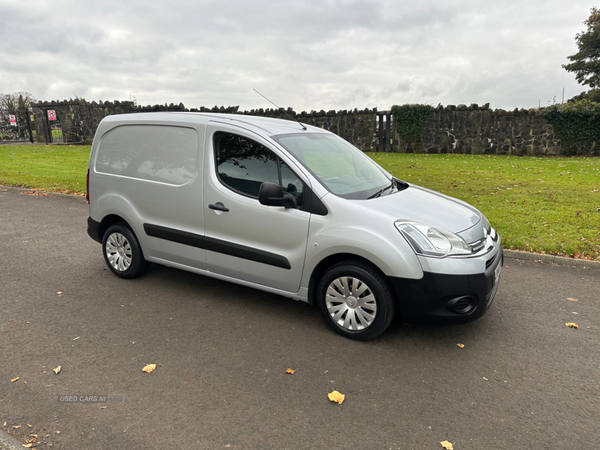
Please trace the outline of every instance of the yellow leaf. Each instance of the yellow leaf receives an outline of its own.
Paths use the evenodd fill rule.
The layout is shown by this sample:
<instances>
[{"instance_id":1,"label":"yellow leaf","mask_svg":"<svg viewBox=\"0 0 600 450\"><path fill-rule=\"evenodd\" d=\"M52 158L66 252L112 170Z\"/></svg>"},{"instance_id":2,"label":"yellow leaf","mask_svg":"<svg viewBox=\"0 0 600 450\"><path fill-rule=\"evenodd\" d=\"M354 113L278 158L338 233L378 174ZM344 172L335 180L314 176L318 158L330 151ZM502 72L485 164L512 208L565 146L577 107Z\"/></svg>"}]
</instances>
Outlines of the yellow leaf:
<instances>
[{"instance_id":1,"label":"yellow leaf","mask_svg":"<svg viewBox=\"0 0 600 450\"><path fill-rule=\"evenodd\" d=\"M569 327L576 329L578 328L578 325L575 323L565 323L566 326Z\"/></svg>"},{"instance_id":2,"label":"yellow leaf","mask_svg":"<svg viewBox=\"0 0 600 450\"><path fill-rule=\"evenodd\" d=\"M26 425L31 428L33 427L33 425L29 424Z\"/></svg>"},{"instance_id":3,"label":"yellow leaf","mask_svg":"<svg viewBox=\"0 0 600 450\"><path fill-rule=\"evenodd\" d=\"M62 295L62 293L60 290L58 293L57 291L57 295Z\"/></svg>"},{"instance_id":4,"label":"yellow leaf","mask_svg":"<svg viewBox=\"0 0 600 450\"><path fill-rule=\"evenodd\" d=\"M17 429L21 427L21 425L16 425L18 426L14 426L11 428Z\"/></svg>"},{"instance_id":5,"label":"yellow leaf","mask_svg":"<svg viewBox=\"0 0 600 450\"><path fill-rule=\"evenodd\" d=\"M482 378L487 381L489 380L485 377Z\"/></svg>"},{"instance_id":6,"label":"yellow leaf","mask_svg":"<svg viewBox=\"0 0 600 450\"><path fill-rule=\"evenodd\" d=\"M74 341L80 339L80 337L77 337L72 340Z\"/></svg>"},{"instance_id":7,"label":"yellow leaf","mask_svg":"<svg viewBox=\"0 0 600 450\"><path fill-rule=\"evenodd\" d=\"M334 390L334 391L328 394L328 396L329 400L333 402L337 402L338 404L342 404L345 399L345 395L340 393L340 392Z\"/></svg>"},{"instance_id":8,"label":"yellow leaf","mask_svg":"<svg viewBox=\"0 0 600 450\"><path fill-rule=\"evenodd\" d=\"M290 368L288 368L285 373L290 374L294 374L295 372L296 371Z\"/></svg>"},{"instance_id":9,"label":"yellow leaf","mask_svg":"<svg viewBox=\"0 0 600 450\"><path fill-rule=\"evenodd\" d=\"M31 443L27 444L22 444L23 447L27 448L31 448L33 444Z\"/></svg>"},{"instance_id":10,"label":"yellow leaf","mask_svg":"<svg viewBox=\"0 0 600 450\"><path fill-rule=\"evenodd\" d=\"M156 369L156 364L147 364L142 370L143 372L150 373Z\"/></svg>"},{"instance_id":11,"label":"yellow leaf","mask_svg":"<svg viewBox=\"0 0 600 450\"><path fill-rule=\"evenodd\" d=\"M465 345L460 343L458 343L457 346L462 349L463 347L464 349Z\"/></svg>"},{"instance_id":12,"label":"yellow leaf","mask_svg":"<svg viewBox=\"0 0 600 450\"><path fill-rule=\"evenodd\" d=\"M53 369L53 371L55 374L59 374L61 371L62 367L59 365L57 368Z\"/></svg>"},{"instance_id":13,"label":"yellow leaf","mask_svg":"<svg viewBox=\"0 0 600 450\"><path fill-rule=\"evenodd\" d=\"M453 444L446 440L445 441L441 441L440 443L444 449L449 450L453 450Z\"/></svg>"},{"instance_id":14,"label":"yellow leaf","mask_svg":"<svg viewBox=\"0 0 600 450\"><path fill-rule=\"evenodd\" d=\"M19 380L19 377L18 377L11 379L11 382L15 382Z\"/></svg>"},{"instance_id":15,"label":"yellow leaf","mask_svg":"<svg viewBox=\"0 0 600 450\"><path fill-rule=\"evenodd\" d=\"M60 430L59 432L57 429L56 434L60 434Z\"/></svg>"},{"instance_id":16,"label":"yellow leaf","mask_svg":"<svg viewBox=\"0 0 600 450\"><path fill-rule=\"evenodd\" d=\"M573 298L566 298L570 301L577 302L578 300L579 299Z\"/></svg>"}]
</instances>

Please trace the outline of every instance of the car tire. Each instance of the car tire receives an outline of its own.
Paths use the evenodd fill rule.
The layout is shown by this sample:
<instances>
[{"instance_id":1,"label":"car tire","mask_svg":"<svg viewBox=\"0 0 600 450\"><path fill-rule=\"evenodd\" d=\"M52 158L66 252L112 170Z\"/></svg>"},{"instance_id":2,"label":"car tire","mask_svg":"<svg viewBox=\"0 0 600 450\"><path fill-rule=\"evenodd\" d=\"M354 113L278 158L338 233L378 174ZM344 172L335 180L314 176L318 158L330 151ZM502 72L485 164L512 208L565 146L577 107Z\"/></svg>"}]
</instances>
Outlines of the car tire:
<instances>
[{"instance_id":1,"label":"car tire","mask_svg":"<svg viewBox=\"0 0 600 450\"><path fill-rule=\"evenodd\" d=\"M396 306L396 300L389 283L381 273L368 265L358 261L346 261L335 264L324 273L319 282L316 293L316 302L321 313L327 324L334 330L342 336L361 341L372 339L382 334L388 327L394 318Z\"/></svg>"},{"instance_id":2,"label":"car tire","mask_svg":"<svg viewBox=\"0 0 600 450\"><path fill-rule=\"evenodd\" d=\"M104 258L107 265L114 274L122 278L129 279L138 277L144 273L148 268L150 264L144 257L141 247L137 238L131 229L124 223L119 223L109 227L103 237L102 244Z\"/></svg>"}]
</instances>

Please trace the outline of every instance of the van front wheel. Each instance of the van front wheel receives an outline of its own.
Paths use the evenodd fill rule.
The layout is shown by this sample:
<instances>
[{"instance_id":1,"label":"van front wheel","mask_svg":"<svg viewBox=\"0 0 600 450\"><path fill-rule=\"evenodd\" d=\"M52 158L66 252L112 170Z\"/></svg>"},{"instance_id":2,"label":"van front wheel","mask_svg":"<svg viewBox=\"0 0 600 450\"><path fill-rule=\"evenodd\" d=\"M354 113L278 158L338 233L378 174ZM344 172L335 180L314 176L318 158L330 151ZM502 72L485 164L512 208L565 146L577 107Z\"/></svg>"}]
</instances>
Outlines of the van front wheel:
<instances>
[{"instance_id":1,"label":"van front wheel","mask_svg":"<svg viewBox=\"0 0 600 450\"><path fill-rule=\"evenodd\" d=\"M343 336L357 340L367 340L375 338L384 332L393 320L395 309L395 299L389 284L380 273L367 265L357 261L340 262L328 269L321 279L317 288L317 301L319 309L324 319L335 331Z\"/></svg>"},{"instance_id":2,"label":"van front wheel","mask_svg":"<svg viewBox=\"0 0 600 450\"><path fill-rule=\"evenodd\" d=\"M129 279L138 277L144 273L148 268L149 264L144 258L141 247L134 233L123 222L110 226L102 238L103 253L106 263L112 272L119 277Z\"/></svg>"}]
</instances>

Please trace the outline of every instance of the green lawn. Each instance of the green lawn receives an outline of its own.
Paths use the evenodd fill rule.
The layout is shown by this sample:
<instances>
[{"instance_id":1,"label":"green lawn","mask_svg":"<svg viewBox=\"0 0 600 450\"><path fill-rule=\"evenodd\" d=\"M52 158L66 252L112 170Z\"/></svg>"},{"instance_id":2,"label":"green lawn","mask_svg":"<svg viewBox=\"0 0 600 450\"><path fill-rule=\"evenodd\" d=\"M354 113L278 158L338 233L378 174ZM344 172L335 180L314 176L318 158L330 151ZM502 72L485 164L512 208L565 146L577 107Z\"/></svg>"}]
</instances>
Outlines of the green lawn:
<instances>
[{"instance_id":1,"label":"green lawn","mask_svg":"<svg viewBox=\"0 0 600 450\"><path fill-rule=\"evenodd\" d=\"M394 175L409 182L433 189L468 202L482 211L502 236L505 248L600 260L600 158L543 158L510 156L395 154L369 153L372 158Z\"/></svg>"},{"instance_id":2,"label":"green lawn","mask_svg":"<svg viewBox=\"0 0 600 450\"><path fill-rule=\"evenodd\" d=\"M87 168L90 150L91 146L35 145L25 145L21 146L3 145L0 148L0 184L25 187L54 192L85 194Z\"/></svg>"},{"instance_id":3,"label":"green lawn","mask_svg":"<svg viewBox=\"0 0 600 450\"><path fill-rule=\"evenodd\" d=\"M482 211L501 235L506 248L600 260L600 158L544 158L501 156L395 154L369 153L372 158L398 178L459 198L473 205ZM0 146L0 184L22 186L48 191L85 194L85 179L90 146L27 145L23 146Z\"/></svg>"}]
</instances>

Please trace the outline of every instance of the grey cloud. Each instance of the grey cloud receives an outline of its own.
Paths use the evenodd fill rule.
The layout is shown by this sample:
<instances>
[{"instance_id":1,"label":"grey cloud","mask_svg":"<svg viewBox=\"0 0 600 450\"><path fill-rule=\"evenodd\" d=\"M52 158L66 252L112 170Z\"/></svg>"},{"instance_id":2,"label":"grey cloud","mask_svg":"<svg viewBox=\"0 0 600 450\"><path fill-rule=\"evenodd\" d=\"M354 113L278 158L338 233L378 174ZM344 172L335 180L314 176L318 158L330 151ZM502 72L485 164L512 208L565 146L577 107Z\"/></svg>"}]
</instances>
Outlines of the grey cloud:
<instances>
[{"instance_id":1,"label":"grey cloud","mask_svg":"<svg viewBox=\"0 0 600 450\"><path fill-rule=\"evenodd\" d=\"M550 99L565 87L573 95L583 90L560 66L575 49L573 36L584 27L580 24L589 14L589 5L582 0L573 0L566 9L562 0L498 1L493 3L470 0L445 1L323 0L288 1L256 0L147 2L138 0L97 2L56 0L52 2L0 2L0 39L7 44L0 48L0 92L29 91L39 98L67 98L75 94L93 100L128 99L131 94L144 104L183 102L188 106L237 105L247 109L271 106L251 90L255 87L278 103L298 109L342 109L372 107L387 109L396 103L492 103L493 107L537 106L541 98Z\"/></svg>"}]
</instances>

